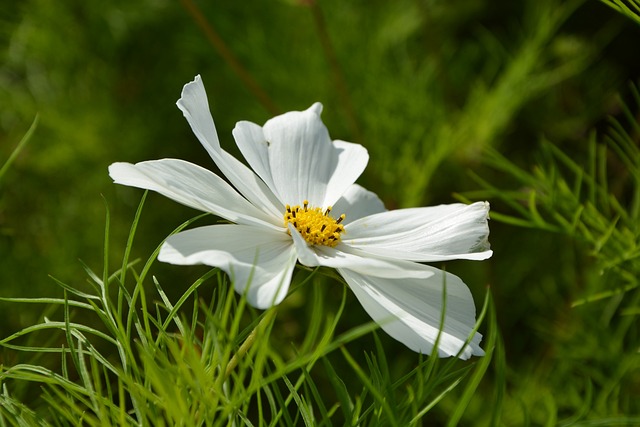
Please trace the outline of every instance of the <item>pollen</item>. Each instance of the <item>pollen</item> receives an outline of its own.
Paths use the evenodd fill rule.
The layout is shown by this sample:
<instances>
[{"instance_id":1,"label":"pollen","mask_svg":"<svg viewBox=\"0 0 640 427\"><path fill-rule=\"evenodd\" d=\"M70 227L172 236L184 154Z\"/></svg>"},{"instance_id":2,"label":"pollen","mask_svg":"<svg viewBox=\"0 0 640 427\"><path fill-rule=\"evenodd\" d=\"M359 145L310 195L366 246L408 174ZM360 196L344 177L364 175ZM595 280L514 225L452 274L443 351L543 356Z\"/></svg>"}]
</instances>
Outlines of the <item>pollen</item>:
<instances>
[{"instance_id":1,"label":"pollen","mask_svg":"<svg viewBox=\"0 0 640 427\"><path fill-rule=\"evenodd\" d=\"M294 206L287 205L284 215L284 225L287 229L290 222L306 241L313 245L318 245L334 247L340 242L341 235L344 231L344 227L341 223L345 218L345 214L340 215L336 220L330 215L331 207L327 207L324 211L318 207L310 207L309 203L306 199L302 206L298 205Z\"/></svg>"}]
</instances>

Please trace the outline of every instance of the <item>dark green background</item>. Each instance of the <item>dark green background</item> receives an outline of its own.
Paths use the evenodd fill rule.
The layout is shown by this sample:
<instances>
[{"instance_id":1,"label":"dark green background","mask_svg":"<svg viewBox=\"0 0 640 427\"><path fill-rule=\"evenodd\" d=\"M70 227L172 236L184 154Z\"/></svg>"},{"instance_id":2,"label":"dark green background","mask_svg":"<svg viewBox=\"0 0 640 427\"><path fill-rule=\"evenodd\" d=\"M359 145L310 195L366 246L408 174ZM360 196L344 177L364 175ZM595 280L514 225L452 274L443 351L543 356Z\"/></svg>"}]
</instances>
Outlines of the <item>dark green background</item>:
<instances>
[{"instance_id":1,"label":"dark green background","mask_svg":"<svg viewBox=\"0 0 640 427\"><path fill-rule=\"evenodd\" d=\"M156 0L95 2L33 0L3 3L0 12L0 162L7 158L36 115L41 117L37 131L0 184L0 296L61 296L61 291L47 275L82 289L86 280L79 259L101 272L106 198L112 216L111 269L117 268L141 191L113 185L106 170L113 161L138 161L167 157L182 158L210 168L214 167L175 105L183 85L201 73L223 147L237 154L231 134L235 121L250 120L260 124L279 112L304 109L317 100L324 104L323 118L333 138L362 143L372 157L359 183L378 193L390 208L454 202L453 193L481 188L468 174L470 170L502 189L519 189L511 176L486 166L482 150L492 147L528 171L538 163L541 136L578 161L586 158L586 140L592 129L604 133L608 115L620 115L616 92L628 99L628 83L638 80L640 27L597 1L575 3L544 1L320 1L311 6L295 1L198 1L201 16L269 100L262 99L239 75L228 58L212 45L185 2ZM570 303L597 272L586 248L569 237L490 222L494 258L483 263L451 262L446 269L462 276L480 302L486 285L491 286L507 354L514 408L519 399L538 405L536 397L526 398L532 378L540 381L535 397L582 377L607 378L618 355L609 352L607 327L598 322L607 301L571 310ZM132 256L144 259L174 227L197 213L154 194L148 198ZM174 299L207 268L181 268L157 265L153 271ZM42 318L37 308L0 304L0 330L3 336ZM383 342L407 361L415 355L385 337ZM367 319L352 297L352 321L345 328ZM623 392L639 393L640 380L636 369ZM625 179L623 167L614 163L609 172L614 183ZM327 294L339 301L339 284L328 283ZM293 328L292 341L304 336L304 327ZM632 351L635 335L623 347L615 351ZM510 212L503 204L492 200L494 210ZM610 189L624 199L625 186ZM301 309L291 302L291 318ZM567 398L568 414L577 405Z\"/></svg>"}]
</instances>

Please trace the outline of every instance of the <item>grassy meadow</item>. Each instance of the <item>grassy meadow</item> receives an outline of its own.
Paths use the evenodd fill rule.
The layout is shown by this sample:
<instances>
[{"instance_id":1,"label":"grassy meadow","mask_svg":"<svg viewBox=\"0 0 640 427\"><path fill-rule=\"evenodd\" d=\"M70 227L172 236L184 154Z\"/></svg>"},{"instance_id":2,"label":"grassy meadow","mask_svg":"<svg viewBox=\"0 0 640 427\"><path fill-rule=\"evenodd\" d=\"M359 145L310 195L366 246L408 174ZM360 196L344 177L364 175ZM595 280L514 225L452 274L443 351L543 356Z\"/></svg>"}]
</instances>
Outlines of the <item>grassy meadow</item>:
<instances>
[{"instance_id":1,"label":"grassy meadow","mask_svg":"<svg viewBox=\"0 0 640 427\"><path fill-rule=\"evenodd\" d=\"M399 1L290 0L270 1L141 0L137 1L29 0L3 3L0 12L0 426L136 425L477 426L639 426L640 420L640 7L637 0ZM181 88L197 74L202 75L222 146L239 157L231 132L237 121L248 120L261 125L272 116L323 102L323 118L332 138L363 144L371 158L358 183L377 193L389 209L483 200L491 202L490 241L494 256L485 262L455 261L435 265L461 277L474 295L486 356L465 361L419 355L391 338L374 324L340 277L331 270L296 268L289 296L279 305L263 312L249 306L221 271L204 266L177 267L155 260L162 241L175 230L219 221L154 193L113 184L106 169L112 162L181 158L215 171L215 166L176 107Z\"/></svg>"}]
</instances>

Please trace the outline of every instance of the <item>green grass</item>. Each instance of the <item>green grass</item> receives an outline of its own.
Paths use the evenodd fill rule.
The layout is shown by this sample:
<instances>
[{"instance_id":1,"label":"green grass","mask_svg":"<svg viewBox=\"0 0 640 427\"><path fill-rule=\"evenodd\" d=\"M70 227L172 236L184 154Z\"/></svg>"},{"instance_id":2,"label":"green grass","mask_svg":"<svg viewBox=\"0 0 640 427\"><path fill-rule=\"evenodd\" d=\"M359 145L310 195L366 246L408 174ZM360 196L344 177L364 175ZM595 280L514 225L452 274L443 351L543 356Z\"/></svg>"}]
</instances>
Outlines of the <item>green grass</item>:
<instances>
[{"instance_id":1,"label":"green grass","mask_svg":"<svg viewBox=\"0 0 640 427\"><path fill-rule=\"evenodd\" d=\"M456 388L464 390L449 425L456 425L491 361L497 334L495 316L488 293L478 324L490 313L489 334L486 341L487 355L476 363L462 364L453 359L443 362L434 356L419 360L417 366L392 376L384 347L375 334L375 346L364 353L366 366L361 365L347 349L348 344L366 334L375 333L377 326L371 322L336 333L346 304L346 283L339 307L327 307L318 291L309 324L316 327L306 331L304 342L290 344L290 357L285 357L272 343L271 336L281 327L277 318L279 306L260 313L249 309L244 298L238 297L224 275L214 268L193 283L177 301L172 302L154 276L155 292L147 295L145 278L157 255L157 249L139 271L128 258L146 197L146 192L133 221L121 269L111 272L106 267L100 275L85 267L93 291L87 293L54 279L64 290L64 298L1 298L5 303L40 305L58 308L46 316L43 322L21 329L0 341L2 346L22 354L26 362L0 368L0 380L3 387L1 421L11 424L75 424L79 420L84 425L227 425L231 423L254 425L328 425L337 424L417 425L436 404ZM360 384L355 403L329 356L335 353L351 367ZM36 383L41 391L26 409L21 402L33 391L28 387L23 395L8 392L23 382ZM291 293L318 280L315 271L305 271ZM200 297L199 290L204 285L214 286L215 291L208 301ZM110 217L108 213L104 249L108 254ZM313 380L319 363L328 377ZM38 364L44 354L57 355L46 364ZM176 232L190 225L197 217L177 227ZM126 279L133 280L134 286L126 287Z\"/></svg>"}]
</instances>

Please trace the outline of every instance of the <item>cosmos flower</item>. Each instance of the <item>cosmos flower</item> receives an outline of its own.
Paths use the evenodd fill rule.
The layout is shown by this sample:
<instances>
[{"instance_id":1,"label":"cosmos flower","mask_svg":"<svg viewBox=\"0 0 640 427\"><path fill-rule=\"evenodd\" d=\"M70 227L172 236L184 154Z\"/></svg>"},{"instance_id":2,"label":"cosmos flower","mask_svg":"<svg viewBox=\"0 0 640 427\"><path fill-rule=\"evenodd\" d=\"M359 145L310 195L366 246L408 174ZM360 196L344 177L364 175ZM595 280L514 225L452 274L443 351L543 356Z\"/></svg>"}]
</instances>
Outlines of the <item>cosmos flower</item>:
<instances>
[{"instance_id":1,"label":"cosmos flower","mask_svg":"<svg viewBox=\"0 0 640 427\"><path fill-rule=\"evenodd\" d=\"M265 309L281 302L286 296L296 262L311 267L321 266L335 268L344 279L369 315L390 335L414 351L430 354L442 325L438 353L442 357L457 355L464 359L485 354L480 347L481 335L476 332L469 344L464 346L475 324L475 307L471 293L459 277L422 263L458 259L481 260L491 257L488 240L488 203L454 204L387 211L377 195L354 183L368 163L368 154L364 146L338 140L332 141L320 117L322 106L319 102L302 112L289 112L268 120L263 127L247 121L238 122L232 134L249 167L221 148L201 77L185 85L177 103L198 138L228 182L212 172L189 162L175 159L165 159L136 163L114 163L109 168L110 175L116 183L155 191L187 206L219 216L231 223L198 227L169 236L157 257L160 261L180 265L203 264L219 268L229 275L237 292L244 294L253 307ZM444 289L446 293L444 324L441 320Z\"/></svg>"}]
</instances>

